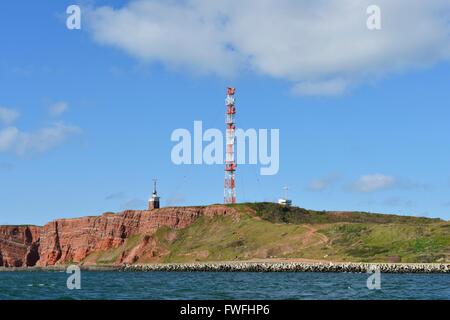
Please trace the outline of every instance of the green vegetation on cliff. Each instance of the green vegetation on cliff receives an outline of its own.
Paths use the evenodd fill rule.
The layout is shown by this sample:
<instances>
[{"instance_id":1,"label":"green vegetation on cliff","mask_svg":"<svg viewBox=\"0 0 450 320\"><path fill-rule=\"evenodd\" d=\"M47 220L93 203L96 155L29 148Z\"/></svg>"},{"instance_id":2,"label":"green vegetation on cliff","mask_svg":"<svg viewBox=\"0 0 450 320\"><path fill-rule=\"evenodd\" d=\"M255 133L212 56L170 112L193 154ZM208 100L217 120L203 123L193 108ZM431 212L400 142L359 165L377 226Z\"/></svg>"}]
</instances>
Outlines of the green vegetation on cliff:
<instances>
[{"instance_id":1,"label":"green vegetation on cliff","mask_svg":"<svg viewBox=\"0 0 450 320\"><path fill-rule=\"evenodd\" d=\"M349 212L317 211L294 207L286 207L273 203L262 202L264 203L249 203L234 205L242 209L251 208L260 217L266 220L277 223L292 223L297 224L306 223L310 224L327 223L340 223L344 222L351 223L372 223L376 224L399 223L404 223L425 224L443 221L439 219L433 219L421 217L402 216L398 215L382 214L363 212Z\"/></svg>"},{"instance_id":2,"label":"green vegetation on cliff","mask_svg":"<svg viewBox=\"0 0 450 320\"><path fill-rule=\"evenodd\" d=\"M288 208L270 203L236 204L241 214L237 222L228 217L223 217L212 219L202 218L190 227L178 231L174 241L166 244L170 252L163 260L167 261L218 260L240 260L260 258L298 258L339 261L402 262L441 262L450 260L450 223L437 219L357 212L329 212L308 210L294 207Z\"/></svg>"},{"instance_id":3,"label":"green vegetation on cliff","mask_svg":"<svg viewBox=\"0 0 450 320\"><path fill-rule=\"evenodd\" d=\"M235 216L200 217L191 225L183 229L161 228L146 241L151 247L151 252L137 258L137 263L160 262L226 261L235 260L298 258L316 260L366 262L450 262L450 223L436 219L358 212L336 212L314 211L294 207L288 208L271 203L248 203L231 206L238 210L239 214ZM111 263L121 255L129 252L142 241L142 236L127 240L123 247L102 254L96 257L97 263Z\"/></svg>"}]
</instances>

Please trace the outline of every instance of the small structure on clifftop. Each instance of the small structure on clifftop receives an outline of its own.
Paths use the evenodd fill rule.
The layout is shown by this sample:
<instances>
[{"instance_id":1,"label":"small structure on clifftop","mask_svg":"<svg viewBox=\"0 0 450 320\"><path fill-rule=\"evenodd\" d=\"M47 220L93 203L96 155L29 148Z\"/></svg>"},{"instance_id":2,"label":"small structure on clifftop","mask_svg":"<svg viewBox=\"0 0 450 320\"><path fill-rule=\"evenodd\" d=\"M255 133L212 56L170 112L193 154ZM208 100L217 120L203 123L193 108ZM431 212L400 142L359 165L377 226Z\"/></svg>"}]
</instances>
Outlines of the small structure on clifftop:
<instances>
[{"instance_id":1,"label":"small structure on clifftop","mask_svg":"<svg viewBox=\"0 0 450 320\"><path fill-rule=\"evenodd\" d=\"M290 207L292 204L292 200L288 199L288 187L285 187L283 188L285 192L284 197L283 197L278 200L278 204L288 207Z\"/></svg>"},{"instance_id":2,"label":"small structure on clifftop","mask_svg":"<svg viewBox=\"0 0 450 320\"><path fill-rule=\"evenodd\" d=\"M157 194L156 185L157 179L153 179L153 183L154 183L152 196L150 198L148 202L148 208L149 210L156 209L160 208L160 198Z\"/></svg>"}]
</instances>

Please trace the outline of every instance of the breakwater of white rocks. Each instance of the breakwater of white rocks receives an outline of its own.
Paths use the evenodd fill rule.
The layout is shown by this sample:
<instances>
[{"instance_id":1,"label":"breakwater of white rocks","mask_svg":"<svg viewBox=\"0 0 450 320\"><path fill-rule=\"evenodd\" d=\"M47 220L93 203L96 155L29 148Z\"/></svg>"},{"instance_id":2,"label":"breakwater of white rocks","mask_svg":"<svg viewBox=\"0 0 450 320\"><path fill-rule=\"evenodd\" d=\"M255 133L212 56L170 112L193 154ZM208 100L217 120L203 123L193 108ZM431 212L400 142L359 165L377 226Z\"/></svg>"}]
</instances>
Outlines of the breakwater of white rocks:
<instances>
[{"instance_id":1,"label":"breakwater of white rocks","mask_svg":"<svg viewBox=\"0 0 450 320\"><path fill-rule=\"evenodd\" d=\"M225 262L223 263L179 263L157 264L129 265L119 267L119 271L130 272L136 271L151 272L246 272L340 272L363 273L378 270L382 273L450 273L450 264L424 263L324 263L284 262Z\"/></svg>"},{"instance_id":2,"label":"breakwater of white rocks","mask_svg":"<svg viewBox=\"0 0 450 320\"><path fill-rule=\"evenodd\" d=\"M316 262L312 263L306 262L199 262L197 263L178 263L123 265L107 265L97 266L79 265L80 269L84 271L103 271L140 272L334 272L363 273L379 270L382 273L445 273L450 274L450 263L346 263ZM60 265L59 266L39 267L28 267L6 268L0 267L0 272L23 272L56 271L61 272L66 270L68 266Z\"/></svg>"}]
</instances>

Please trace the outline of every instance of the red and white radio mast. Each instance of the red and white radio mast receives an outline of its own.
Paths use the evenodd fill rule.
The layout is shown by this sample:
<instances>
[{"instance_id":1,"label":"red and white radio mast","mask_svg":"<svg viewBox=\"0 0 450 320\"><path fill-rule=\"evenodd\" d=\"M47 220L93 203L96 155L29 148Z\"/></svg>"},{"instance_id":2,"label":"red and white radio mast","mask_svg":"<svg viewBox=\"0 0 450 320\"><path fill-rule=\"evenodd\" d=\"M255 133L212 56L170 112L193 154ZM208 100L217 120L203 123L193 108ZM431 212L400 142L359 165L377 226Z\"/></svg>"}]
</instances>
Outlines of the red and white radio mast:
<instances>
[{"instance_id":1,"label":"red and white radio mast","mask_svg":"<svg viewBox=\"0 0 450 320\"><path fill-rule=\"evenodd\" d=\"M235 88L230 87L227 89L226 106L226 148L225 171L224 198L224 204L232 204L236 203L235 178L236 165L235 160L235 115L236 111L234 93L235 95Z\"/></svg>"}]
</instances>

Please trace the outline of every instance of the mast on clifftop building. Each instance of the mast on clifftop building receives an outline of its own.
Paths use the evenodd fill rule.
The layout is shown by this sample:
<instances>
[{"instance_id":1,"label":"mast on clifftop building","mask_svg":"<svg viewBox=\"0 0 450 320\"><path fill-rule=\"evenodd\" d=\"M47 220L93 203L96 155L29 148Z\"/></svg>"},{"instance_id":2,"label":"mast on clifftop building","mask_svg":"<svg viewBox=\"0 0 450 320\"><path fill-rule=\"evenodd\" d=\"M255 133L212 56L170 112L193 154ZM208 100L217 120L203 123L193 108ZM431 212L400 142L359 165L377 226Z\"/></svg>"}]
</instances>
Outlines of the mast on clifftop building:
<instances>
[{"instance_id":1,"label":"mast on clifftop building","mask_svg":"<svg viewBox=\"0 0 450 320\"><path fill-rule=\"evenodd\" d=\"M160 198L157 194L156 185L157 179L153 179L153 192L148 202L148 208L149 210L156 209L160 208Z\"/></svg>"},{"instance_id":2,"label":"mast on clifftop building","mask_svg":"<svg viewBox=\"0 0 450 320\"><path fill-rule=\"evenodd\" d=\"M236 165L235 158L235 128L235 116L236 112L234 95L235 93L235 88L228 87L227 91L226 104L226 147L225 170L224 200L224 204L232 204L236 203L235 178Z\"/></svg>"}]
</instances>

